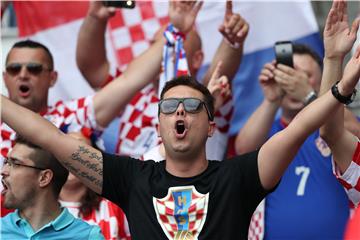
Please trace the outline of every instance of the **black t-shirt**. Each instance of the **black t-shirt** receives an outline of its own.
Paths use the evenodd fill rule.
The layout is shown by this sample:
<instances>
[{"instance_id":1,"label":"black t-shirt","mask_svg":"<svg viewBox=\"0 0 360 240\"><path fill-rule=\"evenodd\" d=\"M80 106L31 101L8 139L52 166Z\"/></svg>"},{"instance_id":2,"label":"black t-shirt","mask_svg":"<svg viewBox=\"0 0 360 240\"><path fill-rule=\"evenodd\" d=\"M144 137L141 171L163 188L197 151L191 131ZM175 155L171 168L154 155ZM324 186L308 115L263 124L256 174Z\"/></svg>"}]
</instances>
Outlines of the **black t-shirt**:
<instances>
[{"instance_id":1,"label":"black t-shirt","mask_svg":"<svg viewBox=\"0 0 360 240\"><path fill-rule=\"evenodd\" d=\"M103 196L119 205L124 211L128 219L132 239L246 239L250 220L253 212L259 203L269 191L263 189L259 179L257 159L258 151L220 162L216 161L210 161L207 169L199 175L191 178L179 178L168 173L165 169L165 161L160 162L136 160L128 157L116 156L103 153L104 167Z\"/></svg>"}]
</instances>

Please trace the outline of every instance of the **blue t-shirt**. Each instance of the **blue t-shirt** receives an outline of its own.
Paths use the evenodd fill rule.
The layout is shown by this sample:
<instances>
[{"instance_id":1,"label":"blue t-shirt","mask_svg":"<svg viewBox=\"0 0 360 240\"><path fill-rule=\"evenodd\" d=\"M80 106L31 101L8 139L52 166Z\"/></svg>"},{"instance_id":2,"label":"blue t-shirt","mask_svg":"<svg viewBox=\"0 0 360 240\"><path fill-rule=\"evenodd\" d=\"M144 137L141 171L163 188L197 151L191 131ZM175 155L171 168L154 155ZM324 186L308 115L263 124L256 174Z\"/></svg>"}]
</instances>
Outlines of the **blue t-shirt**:
<instances>
[{"instance_id":1,"label":"blue t-shirt","mask_svg":"<svg viewBox=\"0 0 360 240\"><path fill-rule=\"evenodd\" d=\"M330 149L320 137L318 130L306 139L295 158L291 163L285 172L279 185L275 191L267 196L265 208L265 239L342 239L345 227L349 214L349 203L345 191L332 173L331 154ZM285 128L278 119L273 125L270 134L271 136Z\"/></svg>"},{"instance_id":2,"label":"blue t-shirt","mask_svg":"<svg viewBox=\"0 0 360 240\"><path fill-rule=\"evenodd\" d=\"M34 232L30 224L24 219L20 217L17 210L14 212L7 215L1 219L1 239L29 239L33 240L40 239L45 239L68 240L72 239L76 240L83 239L95 240L104 238L99 227L94 225L90 225L86 223L80 219L76 218L65 208L63 208L62 212L56 219L40 228L38 231Z\"/></svg>"}]
</instances>

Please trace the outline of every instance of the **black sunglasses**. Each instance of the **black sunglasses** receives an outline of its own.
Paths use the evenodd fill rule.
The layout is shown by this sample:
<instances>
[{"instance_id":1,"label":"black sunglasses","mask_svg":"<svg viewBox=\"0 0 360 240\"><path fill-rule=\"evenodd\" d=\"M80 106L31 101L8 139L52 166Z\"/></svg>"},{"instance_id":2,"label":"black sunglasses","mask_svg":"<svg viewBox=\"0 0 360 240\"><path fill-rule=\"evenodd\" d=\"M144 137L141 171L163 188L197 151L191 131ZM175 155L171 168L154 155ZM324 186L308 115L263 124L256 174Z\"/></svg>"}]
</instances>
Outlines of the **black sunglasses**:
<instances>
[{"instance_id":1,"label":"black sunglasses","mask_svg":"<svg viewBox=\"0 0 360 240\"><path fill-rule=\"evenodd\" d=\"M177 109L180 103L182 103L186 112L191 113L198 113L202 110L202 106L204 106L208 115L208 116L211 121L213 120L213 116L211 115L205 102L199 99L195 98L169 98L165 99L162 99L159 103L159 110L158 114L160 114L160 112L164 114L170 114L174 113Z\"/></svg>"},{"instance_id":2,"label":"black sunglasses","mask_svg":"<svg viewBox=\"0 0 360 240\"><path fill-rule=\"evenodd\" d=\"M21 70L24 65L30 74L37 75L38 75L44 71L51 71L51 69L45 68L42 64L38 63L12 63L6 66L6 72L11 75L14 76L20 73Z\"/></svg>"}]
</instances>

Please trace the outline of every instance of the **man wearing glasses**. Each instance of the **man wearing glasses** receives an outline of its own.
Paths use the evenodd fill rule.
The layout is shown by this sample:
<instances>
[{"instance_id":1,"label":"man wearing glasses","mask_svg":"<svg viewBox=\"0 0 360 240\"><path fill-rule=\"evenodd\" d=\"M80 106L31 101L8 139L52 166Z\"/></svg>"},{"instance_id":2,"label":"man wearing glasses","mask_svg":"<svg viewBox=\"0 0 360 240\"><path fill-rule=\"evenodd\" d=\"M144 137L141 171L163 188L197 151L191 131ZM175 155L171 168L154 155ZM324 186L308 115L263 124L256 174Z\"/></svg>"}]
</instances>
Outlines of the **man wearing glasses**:
<instances>
[{"instance_id":1,"label":"man wearing glasses","mask_svg":"<svg viewBox=\"0 0 360 240\"><path fill-rule=\"evenodd\" d=\"M44 239L104 239L98 226L92 226L72 216L66 208L61 208L58 200L58 196L62 187L66 181L68 176L68 172L55 158L52 154L27 141L23 137L18 137L14 147L5 160L1 172L3 188L2 193L4 200L4 206L13 209L17 210L1 219L1 237L4 239L31 239L35 238Z\"/></svg>"},{"instance_id":2,"label":"man wearing glasses","mask_svg":"<svg viewBox=\"0 0 360 240\"><path fill-rule=\"evenodd\" d=\"M167 83L161 94L159 106L159 122L158 133L164 143L166 154L166 160L160 162L135 160L129 157L112 155L102 152L64 134L47 121L3 97L1 113L3 120L18 132L54 154L60 162L90 188L120 206L126 214L129 221L131 236L136 239L246 239L251 216L259 202L276 187L282 175L304 141L312 132L323 124L335 108L341 104L330 91L313 102L296 116L287 128L270 138L259 150L221 162L207 160L205 145L207 140L213 133L215 125L213 121L214 107L213 98L207 88L190 77L179 77ZM353 70L360 67L360 60L355 60L346 71L343 78L338 85L339 93L344 96L351 94L360 76L360 71Z\"/></svg>"}]
</instances>

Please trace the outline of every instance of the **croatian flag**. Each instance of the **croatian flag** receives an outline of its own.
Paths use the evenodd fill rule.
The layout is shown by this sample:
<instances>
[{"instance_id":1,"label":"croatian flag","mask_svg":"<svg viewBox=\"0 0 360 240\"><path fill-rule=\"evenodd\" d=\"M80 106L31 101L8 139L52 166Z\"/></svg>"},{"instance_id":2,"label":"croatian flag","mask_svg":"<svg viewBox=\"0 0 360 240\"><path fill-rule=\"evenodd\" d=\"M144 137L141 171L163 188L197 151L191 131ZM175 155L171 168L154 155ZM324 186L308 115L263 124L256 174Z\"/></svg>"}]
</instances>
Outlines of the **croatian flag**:
<instances>
[{"instance_id":1,"label":"croatian flag","mask_svg":"<svg viewBox=\"0 0 360 240\"><path fill-rule=\"evenodd\" d=\"M233 81L234 111L230 134L235 135L247 119L264 98L258 80L258 76L263 65L274 59L274 53L273 46L276 41L289 40L305 43L311 46L322 55L322 44L317 25L310 2L302 2L298 1L290 2L252 2L234 1L233 6L233 12L238 12L250 23L250 31L245 46L243 61L237 75ZM55 58L55 67L59 73L58 83L50 91L49 104L53 103L60 99L66 100L92 94L93 92L76 67L75 58L75 51L78 32L88 7L88 2L58 1L49 2L43 1L13 1L19 29L19 37L36 40L48 46ZM149 42L160 26L168 23L168 3L163 1L137 1L135 9L119 10L109 23L106 35L107 55L110 61L121 67L126 66L132 58L140 54L149 46ZM197 19L196 26L202 38L203 50L205 54L204 66L199 74L203 74L208 66L222 38L221 34L216 30L223 20L225 9L225 1L218 2L206 1L200 11ZM118 124L114 122L105 133L104 138L107 150L113 150L117 140Z\"/></svg>"}]
</instances>

